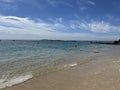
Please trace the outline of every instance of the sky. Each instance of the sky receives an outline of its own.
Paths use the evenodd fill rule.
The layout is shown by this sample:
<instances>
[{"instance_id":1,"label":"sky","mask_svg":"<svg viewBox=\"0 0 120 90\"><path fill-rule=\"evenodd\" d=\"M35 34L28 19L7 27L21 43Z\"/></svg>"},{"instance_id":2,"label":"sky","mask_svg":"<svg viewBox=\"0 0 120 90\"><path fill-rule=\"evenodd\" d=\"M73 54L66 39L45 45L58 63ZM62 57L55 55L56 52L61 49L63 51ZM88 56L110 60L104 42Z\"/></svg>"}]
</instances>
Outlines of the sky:
<instances>
[{"instance_id":1,"label":"sky","mask_svg":"<svg viewBox=\"0 0 120 90\"><path fill-rule=\"evenodd\" d=\"M0 39L17 39L38 40L42 39L67 40L115 40L120 39L120 0L0 0Z\"/></svg>"}]
</instances>

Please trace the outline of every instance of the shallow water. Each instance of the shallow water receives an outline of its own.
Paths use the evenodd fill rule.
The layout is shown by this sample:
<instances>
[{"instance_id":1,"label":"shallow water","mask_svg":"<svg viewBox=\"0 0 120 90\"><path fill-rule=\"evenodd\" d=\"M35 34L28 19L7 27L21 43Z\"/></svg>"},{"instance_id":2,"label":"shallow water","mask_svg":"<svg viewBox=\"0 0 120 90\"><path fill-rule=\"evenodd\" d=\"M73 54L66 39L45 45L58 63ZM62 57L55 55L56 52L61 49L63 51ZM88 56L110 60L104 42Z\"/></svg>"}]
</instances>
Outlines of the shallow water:
<instances>
[{"instance_id":1,"label":"shallow water","mask_svg":"<svg viewBox=\"0 0 120 90\"><path fill-rule=\"evenodd\" d=\"M54 69L52 68L59 66L59 67L64 66L74 66L78 62L86 60L89 60L90 57L97 55L104 54L107 52L109 52L110 49L114 47L114 45L110 45L94 44L90 44L90 42L80 41L78 42L66 41L13 41L5 40L0 42L0 88L3 88L7 86L10 86L16 83L16 84L29 79L30 78L31 78L33 73L39 71L47 69L51 70L50 68ZM94 53L97 49L98 53Z\"/></svg>"}]
</instances>

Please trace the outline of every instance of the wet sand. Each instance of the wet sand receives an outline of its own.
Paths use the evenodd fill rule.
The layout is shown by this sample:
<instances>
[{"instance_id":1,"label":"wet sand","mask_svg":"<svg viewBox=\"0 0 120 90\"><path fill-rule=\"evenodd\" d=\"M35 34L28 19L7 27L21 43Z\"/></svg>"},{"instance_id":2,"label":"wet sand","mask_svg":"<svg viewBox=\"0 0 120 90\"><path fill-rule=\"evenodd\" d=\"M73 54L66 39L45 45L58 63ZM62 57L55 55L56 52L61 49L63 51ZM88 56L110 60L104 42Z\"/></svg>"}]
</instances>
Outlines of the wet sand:
<instances>
[{"instance_id":1,"label":"wet sand","mask_svg":"<svg viewBox=\"0 0 120 90\"><path fill-rule=\"evenodd\" d=\"M117 51L111 52L107 55L103 55L94 57L92 59L90 62L75 66L68 69L68 68L64 70L54 72L44 75L36 77L21 84L13 86L9 88L5 89L6 90L120 90L120 52L120 48L118 48Z\"/></svg>"}]
</instances>

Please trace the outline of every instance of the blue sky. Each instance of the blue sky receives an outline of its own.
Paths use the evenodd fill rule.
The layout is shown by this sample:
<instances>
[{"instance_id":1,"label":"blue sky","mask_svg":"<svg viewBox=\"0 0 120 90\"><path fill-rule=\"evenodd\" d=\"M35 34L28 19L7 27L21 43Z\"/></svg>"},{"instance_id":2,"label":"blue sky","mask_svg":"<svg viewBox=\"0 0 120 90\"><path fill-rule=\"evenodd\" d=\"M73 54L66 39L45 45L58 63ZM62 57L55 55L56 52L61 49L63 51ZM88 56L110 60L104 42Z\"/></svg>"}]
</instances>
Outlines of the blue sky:
<instances>
[{"instance_id":1,"label":"blue sky","mask_svg":"<svg viewBox=\"0 0 120 90\"><path fill-rule=\"evenodd\" d=\"M112 40L119 39L120 37L120 0L0 0L0 39L52 39L73 40Z\"/></svg>"}]
</instances>

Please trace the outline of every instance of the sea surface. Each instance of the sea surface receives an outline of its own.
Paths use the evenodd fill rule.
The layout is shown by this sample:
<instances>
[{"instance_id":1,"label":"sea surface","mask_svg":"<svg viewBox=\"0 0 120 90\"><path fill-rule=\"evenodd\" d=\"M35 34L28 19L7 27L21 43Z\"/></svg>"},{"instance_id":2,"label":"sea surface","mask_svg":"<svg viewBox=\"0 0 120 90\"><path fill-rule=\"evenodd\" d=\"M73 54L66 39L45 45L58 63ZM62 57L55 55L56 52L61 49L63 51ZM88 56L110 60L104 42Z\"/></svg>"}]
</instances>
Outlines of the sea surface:
<instances>
[{"instance_id":1,"label":"sea surface","mask_svg":"<svg viewBox=\"0 0 120 90\"><path fill-rule=\"evenodd\" d=\"M43 74L47 72L53 71L60 68L64 68L74 66L81 62L83 63L90 60L90 58L95 56L104 54L108 52L109 52L110 49L114 47L114 45L96 44L92 44L88 41L64 41L40 40L28 40L30 41L22 40L1 40L0 43L0 89L7 87L9 87L15 84L21 83L31 78L35 75L43 73L41 74Z\"/></svg>"}]
</instances>

